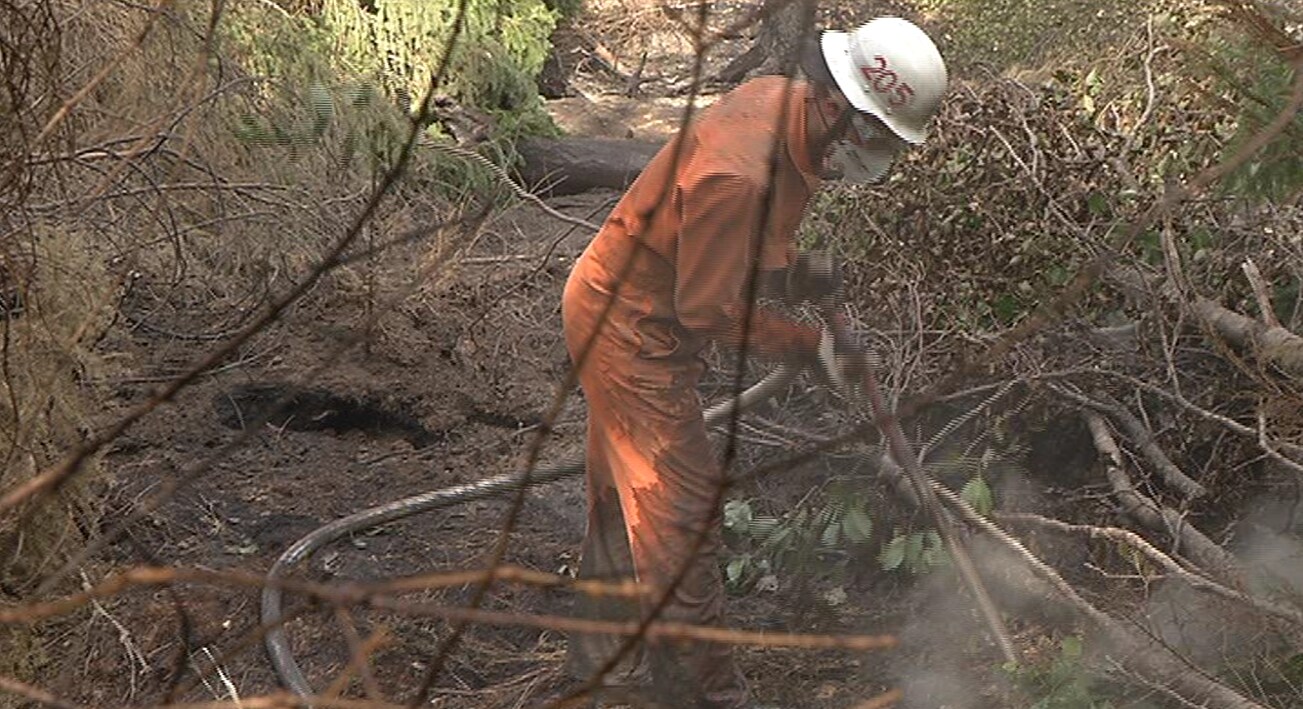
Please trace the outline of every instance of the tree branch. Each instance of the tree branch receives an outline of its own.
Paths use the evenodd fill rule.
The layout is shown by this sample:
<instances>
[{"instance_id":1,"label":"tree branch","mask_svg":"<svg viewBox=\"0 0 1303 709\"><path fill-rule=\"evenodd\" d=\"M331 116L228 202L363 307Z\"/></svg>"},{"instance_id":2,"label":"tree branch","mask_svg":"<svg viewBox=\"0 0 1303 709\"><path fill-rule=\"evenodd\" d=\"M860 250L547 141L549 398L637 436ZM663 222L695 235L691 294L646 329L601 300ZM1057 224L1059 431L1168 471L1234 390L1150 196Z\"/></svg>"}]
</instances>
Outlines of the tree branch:
<instances>
[{"instance_id":1,"label":"tree branch","mask_svg":"<svg viewBox=\"0 0 1303 709\"><path fill-rule=\"evenodd\" d=\"M1226 586L1197 572L1187 569L1169 555L1161 551L1137 533L1123 528L1073 524L1035 514L1023 513L1000 513L995 516L1002 521L1030 523L1050 528L1065 533L1084 533L1094 538L1102 538L1134 548L1166 570L1192 587L1248 606L1297 626L1303 627L1303 613L1296 609L1269 602Z\"/></svg>"},{"instance_id":2,"label":"tree branch","mask_svg":"<svg viewBox=\"0 0 1303 709\"><path fill-rule=\"evenodd\" d=\"M1122 427L1166 483L1187 497L1199 497L1206 494L1206 488L1188 476L1176 466L1156 442L1153 434L1145 425L1120 403L1105 394L1098 393L1093 397L1088 397L1061 385L1050 383L1046 386L1061 396L1108 415Z\"/></svg>"},{"instance_id":3,"label":"tree branch","mask_svg":"<svg viewBox=\"0 0 1303 709\"><path fill-rule=\"evenodd\" d=\"M1197 565L1220 578L1237 582L1244 577L1237 560L1192 525L1177 511L1159 504L1136 490L1125 470L1122 456L1104 420L1097 413L1085 412L1085 417L1097 449L1106 460L1106 474L1118 502L1124 512L1141 524L1154 530L1168 534Z\"/></svg>"}]
</instances>

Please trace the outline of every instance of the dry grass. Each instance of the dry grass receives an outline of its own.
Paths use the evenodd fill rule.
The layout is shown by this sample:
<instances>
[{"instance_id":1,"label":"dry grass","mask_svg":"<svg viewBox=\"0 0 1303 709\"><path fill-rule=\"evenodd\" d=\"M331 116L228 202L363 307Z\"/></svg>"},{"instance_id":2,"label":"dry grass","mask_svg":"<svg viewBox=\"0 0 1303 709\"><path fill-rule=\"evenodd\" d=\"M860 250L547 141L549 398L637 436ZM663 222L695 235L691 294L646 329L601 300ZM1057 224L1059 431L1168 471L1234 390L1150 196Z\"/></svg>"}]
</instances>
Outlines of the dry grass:
<instances>
[{"instance_id":1,"label":"dry grass","mask_svg":"<svg viewBox=\"0 0 1303 709\"><path fill-rule=\"evenodd\" d=\"M75 445L89 428L96 394L84 382L104 376L112 365L92 349L116 315L118 288L89 239L75 233L43 229L32 233L29 255L34 265L29 278L16 283L24 308L4 321L4 406L0 413L0 430L4 433L3 484L7 489L58 459L68 447ZM47 567L62 545L80 538L79 530L96 524L94 497L78 486L65 489L61 500L49 502L31 518L40 522L4 529L7 556L3 576L16 589L23 589Z\"/></svg>"}]
</instances>

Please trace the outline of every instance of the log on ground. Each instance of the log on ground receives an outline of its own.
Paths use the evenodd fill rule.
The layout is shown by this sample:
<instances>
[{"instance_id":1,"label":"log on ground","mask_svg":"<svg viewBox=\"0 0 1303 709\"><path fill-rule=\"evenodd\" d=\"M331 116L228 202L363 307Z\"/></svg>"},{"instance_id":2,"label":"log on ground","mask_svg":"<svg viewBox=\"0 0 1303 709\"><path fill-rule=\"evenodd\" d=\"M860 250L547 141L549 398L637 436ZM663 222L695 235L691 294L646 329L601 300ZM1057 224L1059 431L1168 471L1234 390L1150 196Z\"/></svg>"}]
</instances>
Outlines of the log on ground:
<instances>
[{"instance_id":1,"label":"log on ground","mask_svg":"<svg viewBox=\"0 0 1303 709\"><path fill-rule=\"evenodd\" d=\"M568 195L601 188L621 190L629 186L645 166L660 148L660 144L640 141L570 137L561 139L530 138L522 141L516 146L522 162L517 174L526 188L539 193L554 196Z\"/></svg>"}]
</instances>

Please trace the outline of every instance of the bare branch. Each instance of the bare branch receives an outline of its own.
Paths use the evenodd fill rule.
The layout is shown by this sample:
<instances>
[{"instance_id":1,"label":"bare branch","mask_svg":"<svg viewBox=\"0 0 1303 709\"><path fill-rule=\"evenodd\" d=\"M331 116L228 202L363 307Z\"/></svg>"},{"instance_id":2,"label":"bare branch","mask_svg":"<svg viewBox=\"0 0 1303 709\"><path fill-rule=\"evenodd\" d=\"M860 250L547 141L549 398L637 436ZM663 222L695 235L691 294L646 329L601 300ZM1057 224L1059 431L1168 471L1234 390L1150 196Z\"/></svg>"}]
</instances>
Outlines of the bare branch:
<instances>
[{"instance_id":1,"label":"bare branch","mask_svg":"<svg viewBox=\"0 0 1303 709\"><path fill-rule=\"evenodd\" d=\"M1165 483L1189 498L1206 495L1205 487L1192 479L1177 467L1157 443L1153 433L1137 418L1121 404L1105 393L1099 391L1092 397L1088 397L1060 384L1050 383L1046 386L1061 396L1107 414L1123 428L1153 466Z\"/></svg>"},{"instance_id":2,"label":"bare branch","mask_svg":"<svg viewBox=\"0 0 1303 709\"><path fill-rule=\"evenodd\" d=\"M851 709L886 709L896 704L904 698L904 692L899 689L894 689L878 696L853 705Z\"/></svg>"},{"instance_id":3,"label":"bare branch","mask_svg":"<svg viewBox=\"0 0 1303 709\"><path fill-rule=\"evenodd\" d=\"M1229 309L1204 296L1197 296L1186 300L1176 284L1169 280L1155 286L1136 268L1114 268L1107 273L1110 279L1133 291L1142 293L1157 292L1167 301L1186 309L1208 327L1210 331L1241 349L1252 352L1266 361L1277 365L1287 372L1296 375L1303 375L1303 338L1279 326L1270 326Z\"/></svg>"},{"instance_id":4,"label":"bare branch","mask_svg":"<svg viewBox=\"0 0 1303 709\"><path fill-rule=\"evenodd\" d=\"M148 19L130 44L104 65L96 75L63 103L60 107L48 120L33 142L38 144L44 141L70 114L73 110L116 70L129 55L140 48L166 9L172 4L172 0L158 0L148 12Z\"/></svg>"},{"instance_id":5,"label":"bare branch","mask_svg":"<svg viewBox=\"0 0 1303 709\"><path fill-rule=\"evenodd\" d=\"M1125 471L1123 458L1104 421L1098 414L1087 412L1085 416L1097 449L1107 459L1106 474L1116 497L1124 512L1146 527L1170 535L1183 551L1207 571L1237 584L1244 576L1236 560L1187 521L1180 512L1160 505L1136 490Z\"/></svg>"},{"instance_id":6,"label":"bare branch","mask_svg":"<svg viewBox=\"0 0 1303 709\"><path fill-rule=\"evenodd\" d=\"M1294 456L1303 456L1303 447L1286 441L1268 439L1265 434L1265 428L1259 429L1251 427L1197 405L1190 401L1178 392L1172 392L1146 381L1121 373L1099 370L1096 374L1118 379L1147 392L1161 397L1178 405L1190 413L1203 419L1217 424L1238 435L1250 438L1259 442L1267 453L1295 471L1303 474L1303 466L1285 457L1281 451Z\"/></svg>"},{"instance_id":7,"label":"bare branch","mask_svg":"<svg viewBox=\"0 0 1303 709\"><path fill-rule=\"evenodd\" d=\"M507 565L500 565L491 569L479 571L471 570L427 574L368 584L330 584L278 579L270 581L261 575L236 570L214 571L194 568L141 566L111 576L90 589L59 600L0 608L0 624L32 624L68 613L96 600L116 596L134 587L167 586L183 583L222 584L253 588L276 587L310 595L344 605L359 603L370 597L458 586L480 582L486 578L551 588L572 588L582 593L601 596L636 597L645 593L635 582L608 582L584 580Z\"/></svg>"},{"instance_id":8,"label":"bare branch","mask_svg":"<svg viewBox=\"0 0 1303 709\"><path fill-rule=\"evenodd\" d=\"M1263 600L1224 585L1202 574L1187 569L1169 555L1161 551L1135 532L1121 528L1090 525L1072 524L1038 515L1025 513L1000 513L995 516L1002 521L1017 523L1031 523L1068 533L1083 533L1095 538L1102 538L1133 547L1166 570L1192 587L1251 607L1264 613L1298 626L1303 627L1303 612Z\"/></svg>"},{"instance_id":9,"label":"bare branch","mask_svg":"<svg viewBox=\"0 0 1303 709\"><path fill-rule=\"evenodd\" d=\"M1246 278L1249 282L1257 302L1262 320L1268 329L1283 328L1276 316L1267 285L1260 271L1252 258L1246 258L1241 266Z\"/></svg>"},{"instance_id":10,"label":"bare branch","mask_svg":"<svg viewBox=\"0 0 1303 709\"><path fill-rule=\"evenodd\" d=\"M23 697L32 702L55 709L86 709L80 705L63 700L45 690L9 677L0 676L0 690Z\"/></svg>"},{"instance_id":11,"label":"bare branch","mask_svg":"<svg viewBox=\"0 0 1303 709\"><path fill-rule=\"evenodd\" d=\"M336 617L348 643L350 655L349 663L323 692L323 696L336 697L343 693L354 674L358 674L361 678L369 699L384 701L384 696L370 668L371 657L379 649L389 643L391 639L388 628L384 626L379 627L365 640L359 637L351 615L345 608L337 608Z\"/></svg>"},{"instance_id":12,"label":"bare branch","mask_svg":"<svg viewBox=\"0 0 1303 709\"><path fill-rule=\"evenodd\" d=\"M689 640L732 645L747 645L759 647L868 651L890 649L897 645L897 637L889 635L856 635L850 634L828 635L755 631L654 620L650 622L618 622L507 612L429 604L409 603L380 598L373 601L374 606L418 616L422 615L452 620L515 627L524 627L580 633L620 635L630 639L653 638L672 640Z\"/></svg>"}]
</instances>

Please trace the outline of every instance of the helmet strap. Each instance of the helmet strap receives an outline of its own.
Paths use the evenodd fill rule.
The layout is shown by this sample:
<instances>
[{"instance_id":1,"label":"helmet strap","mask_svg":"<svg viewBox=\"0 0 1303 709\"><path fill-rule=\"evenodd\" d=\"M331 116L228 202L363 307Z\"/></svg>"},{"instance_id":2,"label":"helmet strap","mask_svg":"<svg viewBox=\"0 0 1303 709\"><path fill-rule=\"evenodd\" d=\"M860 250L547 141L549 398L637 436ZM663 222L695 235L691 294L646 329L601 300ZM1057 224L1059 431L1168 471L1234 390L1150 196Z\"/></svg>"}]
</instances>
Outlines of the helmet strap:
<instances>
[{"instance_id":1,"label":"helmet strap","mask_svg":"<svg viewBox=\"0 0 1303 709\"><path fill-rule=\"evenodd\" d=\"M820 90L837 85L821 49L820 33L809 32L799 46L798 62L802 71L809 80Z\"/></svg>"},{"instance_id":2,"label":"helmet strap","mask_svg":"<svg viewBox=\"0 0 1303 709\"><path fill-rule=\"evenodd\" d=\"M826 131L820 135L811 135L809 149L812 162L819 165L828 156L831 146L841 138L851 126L853 110L849 105L841 111L830 125L824 110L830 92L819 96L820 92L816 91L814 99L815 107L821 124L827 127Z\"/></svg>"}]
</instances>

